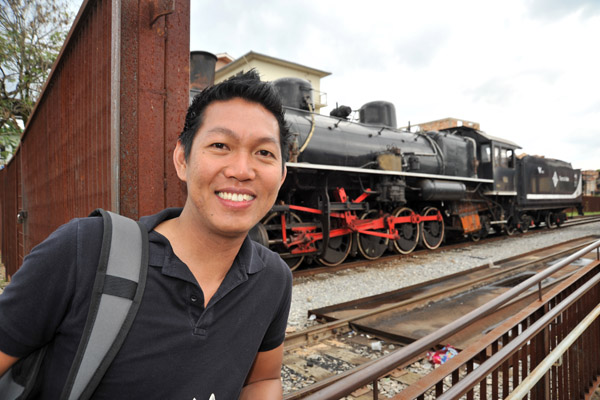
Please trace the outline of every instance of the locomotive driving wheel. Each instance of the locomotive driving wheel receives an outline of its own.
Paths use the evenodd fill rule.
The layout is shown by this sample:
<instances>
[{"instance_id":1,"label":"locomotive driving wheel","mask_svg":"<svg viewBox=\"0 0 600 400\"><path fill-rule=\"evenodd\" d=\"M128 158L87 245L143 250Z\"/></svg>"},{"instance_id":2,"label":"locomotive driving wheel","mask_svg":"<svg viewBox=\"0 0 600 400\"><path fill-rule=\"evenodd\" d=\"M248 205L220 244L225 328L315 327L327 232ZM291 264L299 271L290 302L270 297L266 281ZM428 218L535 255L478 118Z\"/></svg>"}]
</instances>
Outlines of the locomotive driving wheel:
<instances>
[{"instance_id":1,"label":"locomotive driving wheel","mask_svg":"<svg viewBox=\"0 0 600 400\"><path fill-rule=\"evenodd\" d=\"M507 235L508 236L512 236L516 233L517 229L517 228L514 223L514 219L511 215L504 226L504 230Z\"/></svg>"},{"instance_id":2,"label":"locomotive driving wheel","mask_svg":"<svg viewBox=\"0 0 600 400\"><path fill-rule=\"evenodd\" d=\"M271 244L270 249L279 253L282 258L287 264L292 271L298 268L304 260L304 255L299 255L291 254L283 242L283 233L281 221L282 214L278 213L272 213L264 220L262 224L266 229L268 240ZM297 214L290 212L286 217L286 234L287 238L292 237L293 233L292 229L293 224L303 223L301 219Z\"/></svg>"},{"instance_id":3,"label":"locomotive driving wheel","mask_svg":"<svg viewBox=\"0 0 600 400\"><path fill-rule=\"evenodd\" d=\"M477 242L482 238L481 231L477 231L479 232L474 232L470 234L469 233L469 237L473 242Z\"/></svg>"},{"instance_id":4,"label":"locomotive driving wheel","mask_svg":"<svg viewBox=\"0 0 600 400\"><path fill-rule=\"evenodd\" d=\"M317 260L321 265L332 267L341 264L347 257L352 247L353 234L349 233L344 235L329 238L327 247L322 255ZM336 228L339 222L335 223L336 219L332 219L332 229ZM318 248L321 248L323 243L322 241L316 242Z\"/></svg>"},{"instance_id":5,"label":"locomotive driving wheel","mask_svg":"<svg viewBox=\"0 0 600 400\"><path fill-rule=\"evenodd\" d=\"M521 218L520 230L523 234L524 233L528 232L529 229L532 224L533 220L529 215L522 215Z\"/></svg>"},{"instance_id":6,"label":"locomotive driving wheel","mask_svg":"<svg viewBox=\"0 0 600 400\"><path fill-rule=\"evenodd\" d=\"M554 229L558 227L557 219L556 218L553 212L548 212L545 219L547 229Z\"/></svg>"},{"instance_id":7,"label":"locomotive driving wheel","mask_svg":"<svg viewBox=\"0 0 600 400\"><path fill-rule=\"evenodd\" d=\"M358 250L363 257L369 260L375 260L382 256L388 247L389 239L372 235L357 233L356 237L358 241ZM361 220L372 218L375 219L380 216L380 211L376 210L371 210L366 212L361 216ZM384 228L376 230L378 232L387 233L387 229Z\"/></svg>"},{"instance_id":8,"label":"locomotive driving wheel","mask_svg":"<svg viewBox=\"0 0 600 400\"><path fill-rule=\"evenodd\" d=\"M444 222L442 218L440 221L425 221L421 222L421 235L423 240L423 244L428 248L432 250L438 248L441 244L443 240L444 236ZM439 213L438 209L434 207L428 207L422 212L423 217L438 215Z\"/></svg>"},{"instance_id":9,"label":"locomotive driving wheel","mask_svg":"<svg viewBox=\"0 0 600 400\"><path fill-rule=\"evenodd\" d=\"M414 250L417 246L420 232L420 224L416 223L403 223L396 226L399 238L393 241L394 249L397 253L404 254L408 254ZM409 216L414 213L410 208L405 207L401 208L397 208L393 213L394 217L402 217Z\"/></svg>"}]
</instances>

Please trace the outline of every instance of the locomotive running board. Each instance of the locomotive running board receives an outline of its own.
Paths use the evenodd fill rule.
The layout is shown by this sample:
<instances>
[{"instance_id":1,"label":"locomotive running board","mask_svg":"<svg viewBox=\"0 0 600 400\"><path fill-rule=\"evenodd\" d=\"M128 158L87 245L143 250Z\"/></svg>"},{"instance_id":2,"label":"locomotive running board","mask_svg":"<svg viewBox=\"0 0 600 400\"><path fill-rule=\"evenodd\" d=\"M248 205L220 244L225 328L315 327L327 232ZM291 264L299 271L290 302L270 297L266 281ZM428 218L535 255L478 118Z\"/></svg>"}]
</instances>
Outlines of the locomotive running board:
<instances>
[{"instance_id":1,"label":"locomotive running board","mask_svg":"<svg viewBox=\"0 0 600 400\"><path fill-rule=\"evenodd\" d=\"M288 169L307 169L318 170L339 171L359 173L363 174L403 176L407 177L428 178L442 180L465 181L483 183L494 183L494 180L490 179L484 179L454 176L408 172L394 171L380 170L366 169L350 167L337 166L318 164L287 162L286 165Z\"/></svg>"}]
</instances>

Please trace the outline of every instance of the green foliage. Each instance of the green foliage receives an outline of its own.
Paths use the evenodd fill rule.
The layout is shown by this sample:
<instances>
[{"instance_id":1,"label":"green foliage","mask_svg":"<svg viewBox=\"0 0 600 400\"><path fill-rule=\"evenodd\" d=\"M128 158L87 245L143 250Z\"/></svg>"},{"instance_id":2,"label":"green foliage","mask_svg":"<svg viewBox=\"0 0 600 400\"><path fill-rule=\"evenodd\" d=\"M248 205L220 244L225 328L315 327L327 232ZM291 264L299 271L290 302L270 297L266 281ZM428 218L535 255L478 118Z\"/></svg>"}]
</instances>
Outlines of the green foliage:
<instances>
[{"instance_id":1,"label":"green foliage","mask_svg":"<svg viewBox=\"0 0 600 400\"><path fill-rule=\"evenodd\" d=\"M11 158L19 143L20 137L20 127L14 127L12 121L8 121L7 123L0 128L0 165L6 164Z\"/></svg>"},{"instance_id":2,"label":"green foliage","mask_svg":"<svg viewBox=\"0 0 600 400\"><path fill-rule=\"evenodd\" d=\"M11 138L3 138L1 142L11 144L13 135L19 135L27 122L53 64L61 48L73 18L68 11L68 0L0 0L0 136L11 136Z\"/></svg>"}]
</instances>

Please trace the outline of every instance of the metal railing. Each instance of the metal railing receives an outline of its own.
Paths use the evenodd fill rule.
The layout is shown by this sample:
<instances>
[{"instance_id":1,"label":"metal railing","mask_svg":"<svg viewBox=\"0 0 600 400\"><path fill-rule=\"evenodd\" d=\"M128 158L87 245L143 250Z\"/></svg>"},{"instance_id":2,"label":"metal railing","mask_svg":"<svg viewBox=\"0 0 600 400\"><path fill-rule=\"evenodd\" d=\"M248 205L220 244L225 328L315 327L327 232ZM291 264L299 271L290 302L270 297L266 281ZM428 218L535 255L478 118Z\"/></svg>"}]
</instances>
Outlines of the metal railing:
<instances>
[{"instance_id":1,"label":"metal railing","mask_svg":"<svg viewBox=\"0 0 600 400\"><path fill-rule=\"evenodd\" d=\"M398 395L395 399L429 398L448 399L460 398L473 399L476 393L480 399L494 399L505 398L521 384L544 359L548 353L558 347L571 330L589 314L600 301L600 263L595 261L564 281L533 304L499 326L455 357ZM345 377L325 388L306 397L308 399L338 399L371 382L373 386L373 398L377 399L377 380L398 367L406 364L470 324L502 306L535 285L541 286L542 281L573 262L595 250L600 260L600 239L516 286L495 299L441 329L426 336L380 359L371 365ZM565 354L561 365L553 365L548 373L528 391L532 398L574 399L593 387L600 372L600 363L595 367L594 355L600 347L600 329L598 320L593 321Z\"/></svg>"}]
</instances>

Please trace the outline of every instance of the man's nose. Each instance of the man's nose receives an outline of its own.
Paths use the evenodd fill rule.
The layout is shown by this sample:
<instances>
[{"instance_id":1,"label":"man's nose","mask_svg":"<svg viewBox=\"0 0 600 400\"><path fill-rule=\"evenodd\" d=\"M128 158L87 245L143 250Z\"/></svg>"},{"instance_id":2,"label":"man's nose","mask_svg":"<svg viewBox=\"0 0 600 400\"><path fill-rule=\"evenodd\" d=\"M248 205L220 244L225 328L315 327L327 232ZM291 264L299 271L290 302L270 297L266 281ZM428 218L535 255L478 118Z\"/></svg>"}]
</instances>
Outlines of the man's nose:
<instances>
[{"instance_id":1,"label":"man's nose","mask_svg":"<svg viewBox=\"0 0 600 400\"><path fill-rule=\"evenodd\" d=\"M236 154L232 154L228 161L230 162L225 169L225 176L229 178L234 178L240 181L255 179L256 173L252 157L250 155L242 153L238 153Z\"/></svg>"}]
</instances>

